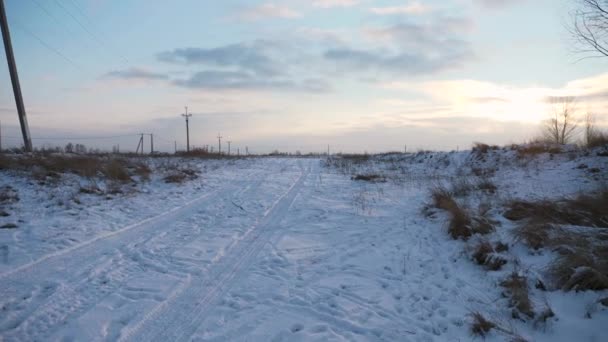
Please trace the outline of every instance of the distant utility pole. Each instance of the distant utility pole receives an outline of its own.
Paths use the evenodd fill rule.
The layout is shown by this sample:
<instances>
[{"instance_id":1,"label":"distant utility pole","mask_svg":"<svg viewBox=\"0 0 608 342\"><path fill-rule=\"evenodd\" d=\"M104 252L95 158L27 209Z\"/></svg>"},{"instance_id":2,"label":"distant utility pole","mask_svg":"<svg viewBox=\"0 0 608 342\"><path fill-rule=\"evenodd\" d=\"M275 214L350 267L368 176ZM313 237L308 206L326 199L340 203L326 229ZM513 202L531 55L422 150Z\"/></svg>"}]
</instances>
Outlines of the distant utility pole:
<instances>
[{"instance_id":1,"label":"distant utility pole","mask_svg":"<svg viewBox=\"0 0 608 342\"><path fill-rule=\"evenodd\" d=\"M141 154L143 154L144 150L144 133L140 134L140 137L136 151L136 154L138 154L141 148Z\"/></svg>"},{"instance_id":2,"label":"distant utility pole","mask_svg":"<svg viewBox=\"0 0 608 342\"><path fill-rule=\"evenodd\" d=\"M188 114L188 108L186 105L185 109L185 113L181 115L184 117L185 117L187 134L187 152L190 152L189 133L189 119L192 115L193 114Z\"/></svg>"},{"instance_id":3,"label":"distant utility pole","mask_svg":"<svg viewBox=\"0 0 608 342\"><path fill-rule=\"evenodd\" d=\"M150 134L150 142L151 154L154 154L154 145L153 134Z\"/></svg>"},{"instance_id":4,"label":"distant utility pole","mask_svg":"<svg viewBox=\"0 0 608 342\"><path fill-rule=\"evenodd\" d=\"M240 156L240 148L237 148L237 156Z\"/></svg>"},{"instance_id":5,"label":"distant utility pole","mask_svg":"<svg viewBox=\"0 0 608 342\"><path fill-rule=\"evenodd\" d=\"M177 141L174 141L174 152L176 155L177 151Z\"/></svg>"},{"instance_id":6,"label":"distant utility pole","mask_svg":"<svg viewBox=\"0 0 608 342\"><path fill-rule=\"evenodd\" d=\"M246 155L249 155L249 151L247 145L245 149L246 149Z\"/></svg>"},{"instance_id":7,"label":"distant utility pole","mask_svg":"<svg viewBox=\"0 0 608 342\"><path fill-rule=\"evenodd\" d=\"M228 147L228 155L232 154L231 153L231 141L227 141Z\"/></svg>"},{"instance_id":8,"label":"distant utility pole","mask_svg":"<svg viewBox=\"0 0 608 342\"><path fill-rule=\"evenodd\" d=\"M218 132L218 137L217 135L218 141L218 154L221 154L221 141L222 137Z\"/></svg>"},{"instance_id":9,"label":"distant utility pole","mask_svg":"<svg viewBox=\"0 0 608 342\"><path fill-rule=\"evenodd\" d=\"M0 23L6 55L14 94L16 104L21 127L22 134L24 142L24 147L26 152L32 152L32 144L31 137L27 120L25 107L21 90L16 63L14 56L8 23L5 9L4 0L0 0Z\"/></svg>"}]
</instances>

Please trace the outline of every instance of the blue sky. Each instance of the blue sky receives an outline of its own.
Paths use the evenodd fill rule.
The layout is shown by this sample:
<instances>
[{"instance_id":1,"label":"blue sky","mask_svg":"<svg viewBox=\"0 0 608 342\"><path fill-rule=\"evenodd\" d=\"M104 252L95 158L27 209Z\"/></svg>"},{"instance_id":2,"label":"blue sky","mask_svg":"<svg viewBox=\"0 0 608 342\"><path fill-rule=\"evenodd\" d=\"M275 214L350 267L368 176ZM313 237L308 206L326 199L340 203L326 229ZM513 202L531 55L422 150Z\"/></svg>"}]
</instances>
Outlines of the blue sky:
<instances>
[{"instance_id":1,"label":"blue sky","mask_svg":"<svg viewBox=\"0 0 608 342\"><path fill-rule=\"evenodd\" d=\"M158 149L171 150L175 139L184 146L183 107L188 105L192 114L192 144L199 146L215 144L218 131L236 146L249 146L252 151L323 151L329 143L336 151L374 151L424 148L437 149L466 148L475 140L501 144L525 140L537 134L538 123L549 114L546 96L600 94L606 91L605 61L599 58L576 62L581 56L575 53L567 29L573 0L454 0L434 1L302 0L267 1L5 0L33 137L97 137L127 135L121 138L82 141L105 148L118 143L126 150L137 146L136 132L154 132ZM0 69L0 80L7 91L0 92L0 111L5 145L19 143L17 120L6 66ZM602 97L590 97L578 107L595 112L601 123L606 107ZM66 144L66 140L35 139L35 145Z\"/></svg>"}]
</instances>

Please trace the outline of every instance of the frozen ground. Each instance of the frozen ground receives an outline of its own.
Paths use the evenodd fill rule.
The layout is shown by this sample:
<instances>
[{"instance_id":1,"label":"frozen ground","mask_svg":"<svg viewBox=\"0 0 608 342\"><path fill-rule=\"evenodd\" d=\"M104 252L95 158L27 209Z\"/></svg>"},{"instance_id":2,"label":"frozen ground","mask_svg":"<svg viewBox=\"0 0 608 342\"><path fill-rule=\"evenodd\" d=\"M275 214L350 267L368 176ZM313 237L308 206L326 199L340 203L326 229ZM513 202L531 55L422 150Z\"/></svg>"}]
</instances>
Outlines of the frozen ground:
<instances>
[{"instance_id":1,"label":"frozen ground","mask_svg":"<svg viewBox=\"0 0 608 342\"><path fill-rule=\"evenodd\" d=\"M438 181L455 175L470 155L464 153L386 157L354 167L346 172L326 167L320 159L259 159L201 162L202 178L180 186L169 185L153 180L133 194L100 201L94 194L69 207L55 205L43 188L33 186L21 176L0 174L0 181L16 188L20 197L8 219L19 221L18 229L0 229L0 340L11 341L183 341L470 341L469 316L477 310L488 314L530 341L602 341L608 324L608 311L599 308L591 320L584 317L589 305L608 292L551 293L547 295L557 318L542 329L534 329L530 324L510 319L495 275L472 263L461 242L449 240L441 212L430 218L422 214L429 197L429 189ZM582 157L575 159L536 161L524 168L505 152L495 182L512 197L547 197L573 193L594 187L606 175L606 158ZM351 181L350 173L364 171L385 173L390 181L382 183ZM583 162L604 171L599 177L576 167ZM513 335L493 331L487 339L499 341L512 339ZM530 256L529 263L538 263L542 256ZM528 258L523 251L518 256L526 263Z\"/></svg>"}]
</instances>

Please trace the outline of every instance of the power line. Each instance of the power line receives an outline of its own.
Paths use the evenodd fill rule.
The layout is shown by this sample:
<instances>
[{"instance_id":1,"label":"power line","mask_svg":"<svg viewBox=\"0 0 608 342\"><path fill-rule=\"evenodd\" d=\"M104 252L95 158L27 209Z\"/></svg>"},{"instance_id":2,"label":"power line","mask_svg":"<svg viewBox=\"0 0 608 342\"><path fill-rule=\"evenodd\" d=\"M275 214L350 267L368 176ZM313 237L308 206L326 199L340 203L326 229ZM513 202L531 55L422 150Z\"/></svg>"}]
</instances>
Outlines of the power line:
<instances>
[{"instance_id":1,"label":"power line","mask_svg":"<svg viewBox=\"0 0 608 342\"><path fill-rule=\"evenodd\" d=\"M82 16L86 18L89 22L91 22L86 14L78 4L73 0L69 0L69 1L77 10L81 15Z\"/></svg>"},{"instance_id":2,"label":"power line","mask_svg":"<svg viewBox=\"0 0 608 342\"><path fill-rule=\"evenodd\" d=\"M65 22L60 20L54 15L52 13L49 9L37 0L30 0L49 17L59 25L62 26L74 37L75 33Z\"/></svg>"},{"instance_id":3,"label":"power line","mask_svg":"<svg viewBox=\"0 0 608 342\"><path fill-rule=\"evenodd\" d=\"M38 137L32 139L34 140L96 140L113 139L129 137L140 136L140 134L130 134L128 135L104 136L92 137ZM9 136L5 136L2 138L17 138L19 137Z\"/></svg>"},{"instance_id":4,"label":"power line","mask_svg":"<svg viewBox=\"0 0 608 342\"><path fill-rule=\"evenodd\" d=\"M98 44L104 48L104 51L108 52L108 46L96 35L92 32L75 16L60 2L58 0L54 0L54 2L76 22L79 26L95 40ZM129 63L129 61L123 56L119 54L119 56L124 62Z\"/></svg>"},{"instance_id":5,"label":"power line","mask_svg":"<svg viewBox=\"0 0 608 342\"><path fill-rule=\"evenodd\" d=\"M82 70L82 67L63 54L58 50L49 44L47 43L41 38L28 29L24 26L18 22L15 22L16 27L27 34L28 34L35 39L41 44L48 49L56 54L62 58L77 69Z\"/></svg>"}]
</instances>

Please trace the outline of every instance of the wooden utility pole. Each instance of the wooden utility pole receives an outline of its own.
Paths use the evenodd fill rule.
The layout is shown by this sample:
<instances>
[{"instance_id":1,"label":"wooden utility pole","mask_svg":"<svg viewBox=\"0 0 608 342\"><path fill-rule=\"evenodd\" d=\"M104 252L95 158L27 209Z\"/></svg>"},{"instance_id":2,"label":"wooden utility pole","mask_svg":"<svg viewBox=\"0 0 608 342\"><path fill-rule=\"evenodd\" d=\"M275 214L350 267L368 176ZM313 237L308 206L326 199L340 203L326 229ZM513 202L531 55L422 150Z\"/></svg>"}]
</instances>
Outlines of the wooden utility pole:
<instances>
[{"instance_id":1,"label":"wooden utility pole","mask_svg":"<svg viewBox=\"0 0 608 342\"><path fill-rule=\"evenodd\" d=\"M221 154L221 141L222 137L218 132L218 137L217 135L218 141L218 154Z\"/></svg>"},{"instance_id":2,"label":"wooden utility pole","mask_svg":"<svg viewBox=\"0 0 608 342\"><path fill-rule=\"evenodd\" d=\"M154 147L153 134L150 134L151 154L154 154Z\"/></svg>"},{"instance_id":3,"label":"wooden utility pole","mask_svg":"<svg viewBox=\"0 0 608 342\"><path fill-rule=\"evenodd\" d=\"M174 141L174 153L177 154L177 141Z\"/></svg>"},{"instance_id":4,"label":"wooden utility pole","mask_svg":"<svg viewBox=\"0 0 608 342\"><path fill-rule=\"evenodd\" d=\"M228 147L228 155L232 154L231 153L231 141L227 141Z\"/></svg>"},{"instance_id":5,"label":"wooden utility pole","mask_svg":"<svg viewBox=\"0 0 608 342\"><path fill-rule=\"evenodd\" d=\"M31 152L33 148L28 124L27 120L25 107L21 90L16 63L14 56L8 23L5 9L4 0L0 0L0 23L6 55L16 104L20 122L22 134L24 142L24 147L26 152Z\"/></svg>"},{"instance_id":6,"label":"wooden utility pole","mask_svg":"<svg viewBox=\"0 0 608 342\"><path fill-rule=\"evenodd\" d=\"M141 147L141 154L143 154L144 148L144 133L140 134L140 137L136 151L136 154L138 154Z\"/></svg>"},{"instance_id":7,"label":"wooden utility pole","mask_svg":"<svg viewBox=\"0 0 608 342\"><path fill-rule=\"evenodd\" d=\"M186 124L187 138L187 152L190 152L189 133L189 119L192 115L193 114L188 114L188 108L186 105L185 110L185 114L182 114L183 117L185 117Z\"/></svg>"}]
</instances>

